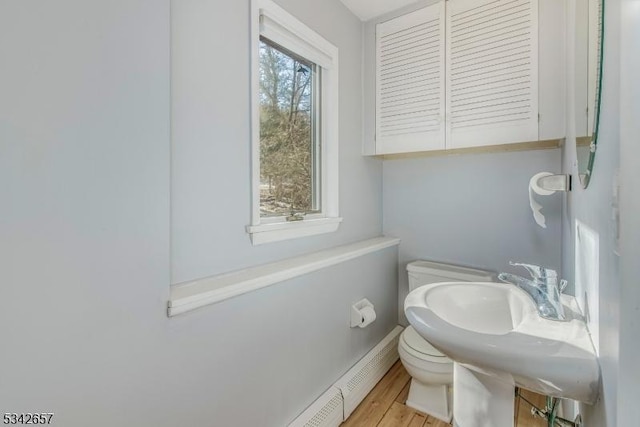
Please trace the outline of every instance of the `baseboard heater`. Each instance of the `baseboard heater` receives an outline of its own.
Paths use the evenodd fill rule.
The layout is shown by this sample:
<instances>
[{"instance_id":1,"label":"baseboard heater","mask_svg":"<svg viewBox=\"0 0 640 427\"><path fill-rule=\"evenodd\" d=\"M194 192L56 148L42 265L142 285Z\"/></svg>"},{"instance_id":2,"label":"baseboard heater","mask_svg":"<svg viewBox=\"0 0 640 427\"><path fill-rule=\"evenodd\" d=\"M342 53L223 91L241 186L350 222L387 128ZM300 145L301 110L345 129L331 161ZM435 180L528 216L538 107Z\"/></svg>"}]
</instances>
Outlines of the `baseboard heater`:
<instances>
[{"instance_id":1,"label":"baseboard heater","mask_svg":"<svg viewBox=\"0 0 640 427\"><path fill-rule=\"evenodd\" d=\"M332 386L289 425L289 427L337 427L343 422L343 399L340 389Z\"/></svg>"},{"instance_id":2,"label":"baseboard heater","mask_svg":"<svg viewBox=\"0 0 640 427\"><path fill-rule=\"evenodd\" d=\"M374 387L397 360L399 356L397 351L399 336L403 329L401 326L397 326L378 344L344 375L292 422L288 427L336 427L349 417L354 410Z\"/></svg>"}]
</instances>

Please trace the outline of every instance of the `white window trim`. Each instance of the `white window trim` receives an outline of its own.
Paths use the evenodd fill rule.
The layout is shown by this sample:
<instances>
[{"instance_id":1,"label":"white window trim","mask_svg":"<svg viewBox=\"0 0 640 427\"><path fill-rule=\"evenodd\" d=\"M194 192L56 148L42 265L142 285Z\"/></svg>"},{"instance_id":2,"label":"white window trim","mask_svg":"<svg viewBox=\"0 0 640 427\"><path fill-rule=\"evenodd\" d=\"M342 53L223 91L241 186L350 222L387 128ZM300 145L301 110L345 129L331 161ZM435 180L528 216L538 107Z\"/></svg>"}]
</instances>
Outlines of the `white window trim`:
<instances>
[{"instance_id":1,"label":"white window trim","mask_svg":"<svg viewBox=\"0 0 640 427\"><path fill-rule=\"evenodd\" d=\"M343 218L339 218L338 157L338 48L308 27L271 0L252 0L251 15L251 93L252 100L251 115L252 138L251 161L252 170L251 189L252 204L251 223L246 228L254 245L336 231ZM269 218L260 218L260 161L259 78L259 40L261 35L317 64L321 69L321 109L320 113L321 155L320 163L321 175L321 213L306 215L304 220L287 222L285 216Z\"/></svg>"}]
</instances>

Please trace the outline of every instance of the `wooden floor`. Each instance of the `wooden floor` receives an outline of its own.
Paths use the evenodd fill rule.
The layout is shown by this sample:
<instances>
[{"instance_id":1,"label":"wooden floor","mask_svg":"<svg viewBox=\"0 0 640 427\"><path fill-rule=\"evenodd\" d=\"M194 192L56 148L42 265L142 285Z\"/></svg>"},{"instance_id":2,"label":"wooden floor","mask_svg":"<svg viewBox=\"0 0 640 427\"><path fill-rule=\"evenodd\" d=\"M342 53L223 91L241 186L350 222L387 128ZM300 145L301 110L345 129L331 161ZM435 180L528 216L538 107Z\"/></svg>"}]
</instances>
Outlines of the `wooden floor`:
<instances>
[{"instance_id":1,"label":"wooden floor","mask_svg":"<svg viewBox=\"0 0 640 427\"><path fill-rule=\"evenodd\" d=\"M410 377L399 360L393 366L345 422L340 425L344 427L449 427L451 425L408 407L405 404L409 393ZM521 398L514 402L517 427L546 427L546 422L539 418L535 418L530 414L531 406ZM534 393L522 390L523 397L540 408L544 406L545 398Z\"/></svg>"}]
</instances>

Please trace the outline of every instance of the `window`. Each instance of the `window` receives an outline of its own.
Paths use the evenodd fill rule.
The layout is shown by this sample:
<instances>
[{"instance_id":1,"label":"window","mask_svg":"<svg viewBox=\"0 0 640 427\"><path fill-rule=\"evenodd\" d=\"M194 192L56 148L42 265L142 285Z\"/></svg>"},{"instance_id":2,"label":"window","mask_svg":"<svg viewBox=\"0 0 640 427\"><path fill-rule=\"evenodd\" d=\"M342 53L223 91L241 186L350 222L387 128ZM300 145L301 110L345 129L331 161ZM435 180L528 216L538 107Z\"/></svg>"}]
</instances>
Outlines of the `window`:
<instances>
[{"instance_id":1,"label":"window","mask_svg":"<svg viewBox=\"0 0 640 427\"><path fill-rule=\"evenodd\" d=\"M338 214L338 118L337 95L338 49L270 0L253 0L252 6L252 222L247 228L253 243L257 244L335 231L341 221Z\"/></svg>"},{"instance_id":2,"label":"window","mask_svg":"<svg viewBox=\"0 0 640 427\"><path fill-rule=\"evenodd\" d=\"M260 113L260 214L262 218L267 217L287 215L290 220L302 218L307 214L321 212L320 187L320 141L318 129L319 119L318 111L319 97L318 77L319 69L315 64L289 52L265 38L261 38L259 51L260 59Z\"/></svg>"}]
</instances>

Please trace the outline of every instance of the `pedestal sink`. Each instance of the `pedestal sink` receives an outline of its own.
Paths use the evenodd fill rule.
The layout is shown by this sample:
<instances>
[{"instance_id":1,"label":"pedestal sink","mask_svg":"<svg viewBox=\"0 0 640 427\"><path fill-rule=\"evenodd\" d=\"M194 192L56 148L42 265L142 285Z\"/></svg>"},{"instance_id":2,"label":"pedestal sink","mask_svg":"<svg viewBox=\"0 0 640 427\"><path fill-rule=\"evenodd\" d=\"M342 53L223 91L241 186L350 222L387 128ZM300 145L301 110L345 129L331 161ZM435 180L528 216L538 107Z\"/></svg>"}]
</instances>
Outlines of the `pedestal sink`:
<instances>
[{"instance_id":1,"label":"pedestal sink","mask_svg":"<svg viewBox=\"0 0 640 427\"><path fill-rule=\"evenodd\" d=\"M507 427L513 425L513 399L515 385L549 396L567 398L594 404L599 386L599 367L596 354L586 325L575 298L563 295L562 299L567 321L546 320L540 317L532 300L526 293L515 286L503 283L465 283L447 282L423 286L411 292L405 300L405 312L409 321L417 332L443 353L454 360L454 425L461 427Z\"/></svg>"}]
</instances>

